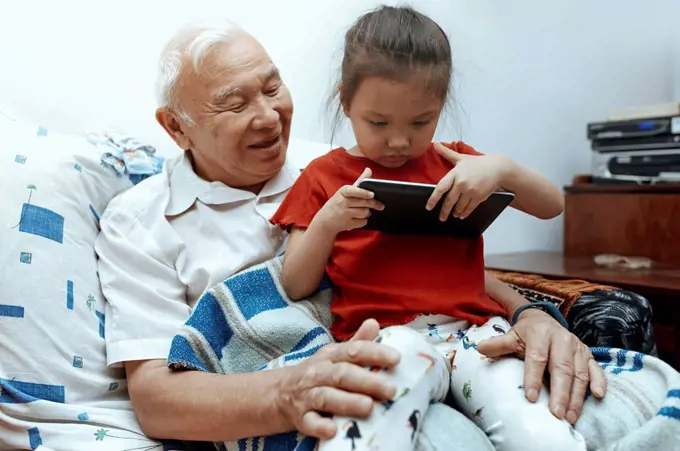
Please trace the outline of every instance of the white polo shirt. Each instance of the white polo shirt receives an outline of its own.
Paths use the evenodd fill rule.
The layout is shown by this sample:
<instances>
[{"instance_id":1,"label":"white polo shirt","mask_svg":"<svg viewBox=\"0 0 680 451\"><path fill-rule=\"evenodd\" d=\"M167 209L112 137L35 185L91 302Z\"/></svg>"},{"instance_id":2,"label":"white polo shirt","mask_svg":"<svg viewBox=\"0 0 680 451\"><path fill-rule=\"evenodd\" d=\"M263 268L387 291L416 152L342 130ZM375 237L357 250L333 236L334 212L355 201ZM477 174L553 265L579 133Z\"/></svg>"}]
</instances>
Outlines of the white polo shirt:
<instances>
[{"instance_id":1,"label":"white polo shirt","mask_svg":"<svg viewBox=\"0 0 680 451\"><path fill-rule=\"evenodd\" d=\"M268 223L300 172L287 163L264 187L258 195L229 187L219 182L207 182L196 175L188 157L184 155L170 162L162 173L146 180L117 197L111 202L101 219L101 232L94 247L99 257L99 272L103 293L107 301L105 330L108 365L128 361L167 358L172 339L189 317L193 307L204 291L239 271L272 258L284 248L285 232Z\"/></svg>"}]
</instances>

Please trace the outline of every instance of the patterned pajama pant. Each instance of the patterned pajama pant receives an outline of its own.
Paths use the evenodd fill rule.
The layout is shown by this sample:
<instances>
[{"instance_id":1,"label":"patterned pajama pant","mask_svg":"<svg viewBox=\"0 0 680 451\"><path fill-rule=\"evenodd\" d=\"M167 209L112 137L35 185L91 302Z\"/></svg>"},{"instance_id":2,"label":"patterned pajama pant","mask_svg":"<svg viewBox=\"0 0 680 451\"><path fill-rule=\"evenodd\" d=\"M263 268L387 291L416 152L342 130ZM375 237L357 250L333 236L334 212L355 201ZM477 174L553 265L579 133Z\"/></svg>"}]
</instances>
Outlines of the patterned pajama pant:
<instances>
[{"instance_id":1,"label":"patterned pajama pant","mask_svg":"<svg viewBox=\"0 0 680 451\"><path fill-rule=\"evenodd\" d=\"M437 315L419 318L409 325L384 328L377 340L402 352L401 362L387 373L397 387L397 394L393 400L377 405L367 420L334 417L339 430L334 438L320 443L319 451L397 451L413 449L425 414L431 403L445 400L450 389L457 408L476 423L488 436L499 451L563 451L586 451L584 438L564 420L559 420L549 412L547 386L543 389L537 402L531 403L525 399L523 384L524 362L514 357L489 359L477 352L476 345L483 340L505 333L511 327L504 319L495 317L479 328L446 316Z\"/></svg>"}]
</instances>

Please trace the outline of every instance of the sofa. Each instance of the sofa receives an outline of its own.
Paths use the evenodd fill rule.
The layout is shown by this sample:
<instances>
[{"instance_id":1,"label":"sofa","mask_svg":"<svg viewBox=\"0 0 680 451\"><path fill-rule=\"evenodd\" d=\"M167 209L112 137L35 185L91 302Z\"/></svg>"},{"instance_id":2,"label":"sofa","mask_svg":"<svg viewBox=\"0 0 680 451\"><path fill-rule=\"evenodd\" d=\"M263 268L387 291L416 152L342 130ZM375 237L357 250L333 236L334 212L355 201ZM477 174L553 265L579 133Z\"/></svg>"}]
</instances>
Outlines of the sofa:
<instances>
[{"instance_id":1,"label":"sofa","mask_svg":"<svg viewBox=\"0 0 680 451\"><path fill-rule=\"evenodd\" d=\"M73 430L74 449L93 449L92 443L117 440L135 440L135 449L181 449L144 438L135 420L128 396L124 368L107 368L105 354L106 308L99 284L94 246L100 216L114 196L162 170L163 162L153 147L117 134L75 135L59 133L34 123L0 114L0 218L0 258L3 270L0 279L0 427L12 432L0 434L0 449L35 449L48 442L58 428ZM617 346L616 339L626 335L625 347L647 353L654 353L651 332L651 309L644 299L632 293L622 296L604 292L590 292L572 303L565 313L575 333L591 346ZM292 141L290 155L303 165L326 147ZM529 289L518 281L506 280L532 300L559 299L535 286ZM618 316L607 316L611 311L633 316L639 320L624 325L629 330L623 330Z\"/></svg>"}]
</instances>

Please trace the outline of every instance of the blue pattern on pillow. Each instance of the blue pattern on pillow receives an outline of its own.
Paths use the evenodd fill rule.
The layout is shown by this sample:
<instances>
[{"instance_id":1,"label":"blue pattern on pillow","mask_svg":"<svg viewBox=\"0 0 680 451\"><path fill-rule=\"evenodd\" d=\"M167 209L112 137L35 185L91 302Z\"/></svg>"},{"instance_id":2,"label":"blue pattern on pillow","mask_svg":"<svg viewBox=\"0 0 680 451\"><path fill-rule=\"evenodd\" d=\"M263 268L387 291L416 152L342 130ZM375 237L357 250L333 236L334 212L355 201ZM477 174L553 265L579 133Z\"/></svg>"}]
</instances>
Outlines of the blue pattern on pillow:
<instances>
[{"instance_id":1,"label":"blue pattern on pillow","mask_svg":"<svg viewBox=\"0 0 680 451\"><path fill-rule=\"evenodd\" d=\"M21 214L21 219L19 227L19 231L40 236L59 243L63 243L64 223L64 217L53 211L45 208L30 204L24 202Z\"/></svg>"},{"instance_id":2,"label":"blue pattern on pillow","mask_svg":"<svg viewBox=\"0 0 680 451\"><path fill-rule=\"evenodd\" d=\"M23 318L24 316L24 307L20 306L10 305L6 305L0 304L0 317Z\"/></svg>"},{"instance_id":3,"label":"blue pattern on pillow","mask_svg":"<svg viewBox=\"0 0 680 451\"><path fill-rule=\"evenodd\" d=\"M67 300L66 305L69 310L73 310L74 308L74 296L73 285L73 281L69 280L67 282Z\"/></svg>"},{"instance_id":4,"label":"blue pattern on pillow","mask_svg":"<svg viewBox=\"0 0 680 451\"><path fill-rule=\"evenodd\" d=\"M102 339L106 338L105 337L105 314L101 312L97 311L96 310L96 315L99 320L99 334Z\"/></svg>"},{"instance_id":5,"label":"blue pattern on pillow","mask_svg":"<svg viewBox=\"0 0 680 451\"><path fill-rule=\"evenodd\" d=\"M97 211L94 206L90 204L89 207L89 208L95 219L98 224L100 221L100 215Z\"/></svg>"},{"instance_id":6,"label":"blue pattern on pillow","mask_svg":"<svg viewBox=\"0 0 680 451\"><path fill-rule=\"evenodd\" d=\"M17 404L28 403L40 400L44 400L59 403L65 403L65 387L61 385L51 385L20 381L0 378L0 404Z\"/></svg>"},{"instance_id":7,"label":"blue pattern on pillow","mask_svg":"<svg viewBox=\"0 0 680 451\"><path fill-rule=\"evenodd\" d=\"M26 432L28 432L29 440L29 445L31 448L31 450L34 450L43 445L43 444L38 427L33 427Z\"/></svg>"},{"instance_id":8,"label":"blue pattern on pillow","mask_svg":"<svg viewBox=\"0 0 680 451\"><path fill-rule=\"evenodd\" d=\"M21 252L20 255L20 262L26 264L31 264L32 262L32 253L26 252Z\"/></svg>"}]
</instances>

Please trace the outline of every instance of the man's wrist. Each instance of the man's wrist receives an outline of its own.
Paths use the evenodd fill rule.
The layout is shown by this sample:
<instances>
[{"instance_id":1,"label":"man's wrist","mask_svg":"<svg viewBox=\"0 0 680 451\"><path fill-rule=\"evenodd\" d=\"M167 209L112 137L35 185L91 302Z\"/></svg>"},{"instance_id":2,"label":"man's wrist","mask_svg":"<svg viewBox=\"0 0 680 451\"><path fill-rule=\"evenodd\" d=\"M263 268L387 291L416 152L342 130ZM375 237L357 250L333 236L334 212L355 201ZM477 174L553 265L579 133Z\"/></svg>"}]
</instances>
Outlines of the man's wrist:
<instances>
[{"instance_id":1,"label":"man's wrist","mask_svg":"<svg viewBox=\"0 0 680 451\"><path fill-rule=\"evenodd\" d=\"M540 309L534 308L526 308L518 315L517 320L518 321L524 318L533 317L543 317L543 318L547 317L552 318L548 313Z\"/></svg>"},{"instance_id":2,"label":"man's wrist","mask_svg":"<svg viewBox=\"0 0 680 451\"><path fill-rule=\"evenodd\" d=\"M511 325L516 324L521 318L534 317L544 317L541 315L546 315L556 321L562 326L569 330L569 326L566 320L556 305L548 301L541 301L539 302L529 303L522 306L515 310L510 321ZM536 313L531 313L532 311Z\"/></svg>"},{"instance_id":3,"label":"man's wrist","mask_svg":"<svg viewBox=\"0 0 680 451\"><path fill-rule=\"evenodd\" d=\"M282 386L287 383L288 379L285 374L290 371L290 368L283 368L269 371L270 376L274 376L270 385L269 392L263 396L269 400L268 407L265 411L265 415L262 419L263 422L275 423L274 429L282 431L288 431L296 429L293 419L288 417L288 411L284 406L292 404L293 399L286 399L285 391Z\"/></svg>"}]
</instances>

